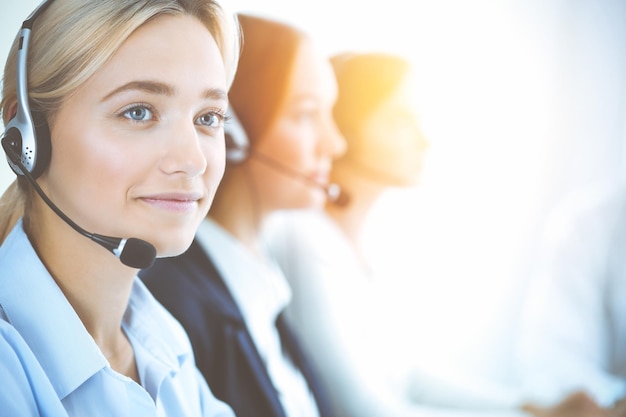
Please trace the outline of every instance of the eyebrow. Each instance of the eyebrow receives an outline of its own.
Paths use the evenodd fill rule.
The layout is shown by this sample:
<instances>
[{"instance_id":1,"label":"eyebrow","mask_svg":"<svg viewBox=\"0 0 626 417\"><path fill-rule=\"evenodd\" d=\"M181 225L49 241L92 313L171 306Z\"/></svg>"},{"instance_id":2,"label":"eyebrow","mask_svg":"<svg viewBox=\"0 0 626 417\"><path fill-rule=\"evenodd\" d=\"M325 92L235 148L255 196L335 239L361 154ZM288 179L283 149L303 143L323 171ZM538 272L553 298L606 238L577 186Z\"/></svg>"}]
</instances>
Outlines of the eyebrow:
<instances>
[{"instance_id":1,"label":"eyebrow","mask_svg":"<svg viewBox=\"0 0 626 417\"><path fill-rule=\"evenodd\" d=\"M176 90L170 85L164 83L153 81L131 81L115 89L105 96L101 101L105 101L114 96L123 92L135 90L155 94L170 96L174 95ZM225 90L218 88L211 88L203 91L200 97L207 99L227 99L227 93Z\"/></svg>"}]
</instances>

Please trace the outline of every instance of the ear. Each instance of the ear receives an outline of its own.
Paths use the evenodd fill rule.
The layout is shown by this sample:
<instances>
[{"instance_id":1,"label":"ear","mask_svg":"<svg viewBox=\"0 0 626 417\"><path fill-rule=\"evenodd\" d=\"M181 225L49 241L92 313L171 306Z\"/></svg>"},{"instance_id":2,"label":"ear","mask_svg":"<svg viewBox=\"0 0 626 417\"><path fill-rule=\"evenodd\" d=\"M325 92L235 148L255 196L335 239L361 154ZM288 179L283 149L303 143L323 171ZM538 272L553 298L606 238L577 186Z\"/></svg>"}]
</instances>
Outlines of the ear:
<instances>
[{"instance_id":1,"label":"ear","mask_svg":"<svg viewBox=\"0 0 626 417\"><path fill-rule=\"evenodd\" d=\"M17 107L18 109L17 102L18 101L14 101L8 108L7 117L5 117L5 124L10 120L14 118L17 112Z\"/></svg>"}]
</instances>

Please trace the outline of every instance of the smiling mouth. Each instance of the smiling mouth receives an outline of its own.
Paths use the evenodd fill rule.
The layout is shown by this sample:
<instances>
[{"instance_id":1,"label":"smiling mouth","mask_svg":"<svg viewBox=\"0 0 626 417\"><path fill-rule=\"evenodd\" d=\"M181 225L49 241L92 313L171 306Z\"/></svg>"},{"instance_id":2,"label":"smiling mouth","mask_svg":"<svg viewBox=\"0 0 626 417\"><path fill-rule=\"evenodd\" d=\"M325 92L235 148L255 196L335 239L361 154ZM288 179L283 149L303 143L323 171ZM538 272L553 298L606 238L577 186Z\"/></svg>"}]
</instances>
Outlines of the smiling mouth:
<instances>
[{"instance_id":1,"label":"smiling mouth","mask_svg":"<svg viewBox=\"0 0 626 417\"><path fill-rule=\"evenodd\" d=\"M309 178L313 181L321 185L325 185L328 184L329 180L329 172L327 171L316 171L310 174Z\"/></svg>"},{"instance_id":2,"label":"smiling mouth","mask_svg":"<svg viewBox=\"0 0 626 417\"><path fill-rule=\"evenodd\" d=\"M197 209L201 197L195 194L191 195L177 195L161 195L145 197L141 198L141 200L154 207L171 212L188 212Z\"/></svg>"}]
</instances>

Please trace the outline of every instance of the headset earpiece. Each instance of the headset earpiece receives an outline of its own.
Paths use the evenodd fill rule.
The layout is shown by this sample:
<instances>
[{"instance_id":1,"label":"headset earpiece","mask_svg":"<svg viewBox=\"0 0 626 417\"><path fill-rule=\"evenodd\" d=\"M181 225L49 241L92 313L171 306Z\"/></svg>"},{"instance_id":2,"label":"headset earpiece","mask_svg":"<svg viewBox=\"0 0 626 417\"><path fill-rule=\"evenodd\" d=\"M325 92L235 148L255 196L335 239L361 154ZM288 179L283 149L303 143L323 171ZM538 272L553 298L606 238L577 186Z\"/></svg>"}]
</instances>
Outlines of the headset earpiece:
<instances>
[{"instance_id":1,"label":"headset earpiece","mask_svg":"<svg viewBox=\"0 0 626 417\"><path fill-rule=\"evenodd\" d=\"M51 143L49 129L47 121L44 115L39 112L25 113L20 105L17 115L8 123L2 141L3 148L10 147L13 152L7 154L7 159L12 170L19 176L24 175L22 171L14 161L15 156L20 157L22 166L28 170L33 178L38 178L45 170L49 164L51 156Z\"/></svg>"},{"instance_id":2,"label":"headset earpiece","mask_svg":"<svg viewBox=\"0 0 626 417\"><path fill-rule=\"evenodd\" d=\"M27 60L32 26L36 18L51 4L52 0L43 2L23 23L19 33L19 44L17 54L16 89L17 97L17 110L15 115L7 124L2 140L2 145L5 151L9 148L14 152L7 152L7 160L12 170L19 176L24 175L21 169L15 161L15 154L21 158L21 165L35 178L39 177L49 165L51 154L51 144L49 128L44 113L30 111L27 75Z\"/></svg>"},{"instance_id":3,"label":"headset earpiece","mask_svg":"<svg viewBox=\"0 0 626 417\"><path fill-rule=\"evenodd\" d=\"M35 160L33 163L33 169L31 173L35 178L39 177L46 169L49 165L51 157L51 140L49 126L46 117L42 112L36 111L31 112L35 135L35 146L36 150L35 155Z\"/></svg>"},{"instance_id":4,"label":"headset earpiece","mask_svg":"<svg viewBox=\"0 0 626 417\"><path fill-rule=\"evenodd\" d=\"M243 162L248 157L250 144L248 136L231 106L228 111L228 118L225 124L224 130L226 150L226 162L232 164L237 164Z\"/></svg>"}]
</instances>

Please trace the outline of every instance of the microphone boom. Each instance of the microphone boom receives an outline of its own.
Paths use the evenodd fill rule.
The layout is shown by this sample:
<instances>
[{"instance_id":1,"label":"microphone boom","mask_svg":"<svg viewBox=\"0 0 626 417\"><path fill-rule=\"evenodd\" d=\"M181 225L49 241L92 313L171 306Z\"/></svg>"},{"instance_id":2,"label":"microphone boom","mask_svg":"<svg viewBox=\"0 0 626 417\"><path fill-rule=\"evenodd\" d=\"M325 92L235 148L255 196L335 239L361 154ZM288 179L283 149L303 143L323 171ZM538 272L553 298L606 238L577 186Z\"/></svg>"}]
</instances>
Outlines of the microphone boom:
<instances>
[{"instance_id":1,"label":"microphone boom","mask_svg":"<svg viewBox=\"0 0 626 417\"><path fill-rule=\"evenodd\" d=\"M295 170L261 153L250 151L248 156L254 157L259 161L264 163L268 166L273 168L282 173L295 179L301 180L308 185L319 188L324 192L328 201L333 204L342 207L348 204L350 200L349 196L338 184L332 183L327 185L321 184L302 173Z\"/></svg>"}]
</instances>

